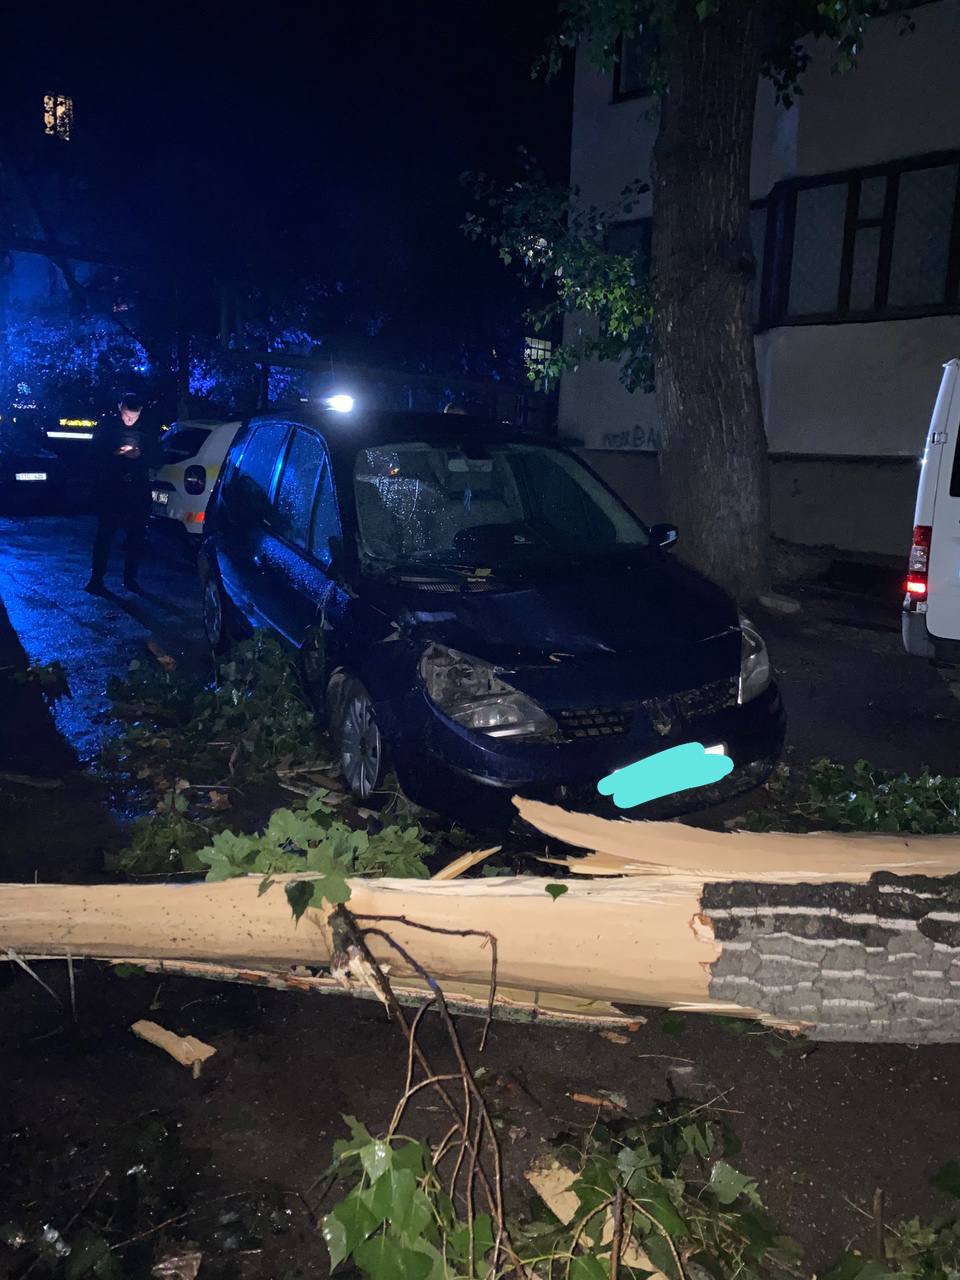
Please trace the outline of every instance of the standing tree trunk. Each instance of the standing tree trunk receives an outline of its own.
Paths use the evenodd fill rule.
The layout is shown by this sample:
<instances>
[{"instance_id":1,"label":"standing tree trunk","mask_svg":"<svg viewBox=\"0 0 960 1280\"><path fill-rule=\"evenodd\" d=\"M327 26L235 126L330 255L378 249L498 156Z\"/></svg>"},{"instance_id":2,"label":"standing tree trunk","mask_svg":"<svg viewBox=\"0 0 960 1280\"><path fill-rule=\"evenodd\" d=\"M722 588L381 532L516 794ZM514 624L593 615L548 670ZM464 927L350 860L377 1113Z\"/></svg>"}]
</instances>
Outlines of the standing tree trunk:
<instances>
[{"instance_id":1,"label":"standing tree trunk","mask_svg":"<svg viewBox=\"0 0 960 1280\"><path fill-rule=\"evenodd\" d=\"M655 294L656 384L662 435L659 463L665 513L680 526L687 559L746 602L768 586L770 529L768 459L753 345L751 298L754 270L749 228L749 177L755 105L760 63L757 29L762 16L760 0L722 0L715 13L700 21L691 0L680 0L673 28L664 34L666 83L653 167L653 274Z\"/></svg>"}]
</instances>

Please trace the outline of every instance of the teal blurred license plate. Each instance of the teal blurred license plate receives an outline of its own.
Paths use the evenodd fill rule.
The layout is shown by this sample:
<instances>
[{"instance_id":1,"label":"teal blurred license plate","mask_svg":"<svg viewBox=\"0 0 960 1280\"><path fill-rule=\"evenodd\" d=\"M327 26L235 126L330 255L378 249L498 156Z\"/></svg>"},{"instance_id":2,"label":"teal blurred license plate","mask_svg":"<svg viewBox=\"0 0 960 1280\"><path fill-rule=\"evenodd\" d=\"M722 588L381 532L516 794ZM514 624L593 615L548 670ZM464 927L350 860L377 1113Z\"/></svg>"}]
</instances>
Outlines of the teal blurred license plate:
<instances>
[{"instance_id":1,"label":"teal blurred license plate","mask_svg":"<svg viewBox=\"0 0 960 1280\"><path fill-rule=\"evenodd\" d=\"M47 473L43 472L23 472L14 474L17 482L42 482L47 480Z\"/></svg>"}]
</instances>

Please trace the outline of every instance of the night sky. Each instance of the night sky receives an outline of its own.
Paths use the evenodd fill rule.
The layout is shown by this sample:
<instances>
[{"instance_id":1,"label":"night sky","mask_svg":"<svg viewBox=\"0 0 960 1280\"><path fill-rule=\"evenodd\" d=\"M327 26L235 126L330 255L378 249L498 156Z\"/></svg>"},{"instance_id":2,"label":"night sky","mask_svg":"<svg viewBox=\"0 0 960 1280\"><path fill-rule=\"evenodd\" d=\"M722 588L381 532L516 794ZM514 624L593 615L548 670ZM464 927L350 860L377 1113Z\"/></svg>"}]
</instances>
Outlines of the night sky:
<instances>
[{"instance_id":1,"label":"night sky","mask_svg":"<svg viewBox=\"0 0 960 1280\"><path fill-rule=\"evenodd\" d=\"M342 299L333 322L362 340L368 360L428 362L436 334L461 332L496 344L498 331L508 332L525 299L490 249L469 244L458 230L468 203L458 175L477 168L509 176L516 171L516 148L524 144L554 176L564 177L568 154L571 75L547 87L529 75L554 17L553 0L493 0L481 6L423 0L412 6L377 0L338 4L284 3L249 6L203 0L176 4L20 5L5 20L10 50L2 93L9 136L38 130L44 89L72 94L76 107L71 162L96 175L86 235L135 248L143 228L163 229L169 252L196 273L229 274L238 260L280 288L314 277Z\"/></svg>"}]
</instances>

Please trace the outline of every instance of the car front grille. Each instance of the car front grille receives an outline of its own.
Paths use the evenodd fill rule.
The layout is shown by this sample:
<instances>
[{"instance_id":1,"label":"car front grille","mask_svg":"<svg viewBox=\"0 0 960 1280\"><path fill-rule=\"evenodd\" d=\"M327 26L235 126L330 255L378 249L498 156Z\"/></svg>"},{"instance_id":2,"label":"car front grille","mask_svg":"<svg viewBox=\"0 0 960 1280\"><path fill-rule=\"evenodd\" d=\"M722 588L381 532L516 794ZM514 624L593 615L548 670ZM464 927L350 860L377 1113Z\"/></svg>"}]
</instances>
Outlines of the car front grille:
<instances>
[{"instance_id":1,"label":"car front grille","mask_svg":"<svg viewBox=\"0 0 960 1280\"><path fill-rule=\"evenodd\" d=\"M634 705L625 705L616 708L602 707L595 707L568 709L557 712L556 717L562 736L568 739L577 739L621 736L627 732L633 719Z\"/></svg>"},{"instance_id":2,"label":"car front grille","mask_svg":"<svg viewBox=\"0 0 960 1280\"><path fill-rule=\"evenodd\" d=\"M738 687L736 678L732 677L677 694L609 707L600 706L569 708L553 712L558 725L560 737L566 741L594 738L622 737L632 729L637 711L642 712L658 736L665 737L682 728L685 722L693 721L736 704Z\"/></svg>"},{"instance_id":3,"label":"car front grille","mask_svg":"<svg viewBox=\"0 0 960 1280\"><path fill-rule=\"evenodd\" d=\"M678 711L684 719L693 719L714 713L736 704L738 696L738 677L729 677L700 687L686 691L675 696Z\"/></svg>"}]
</instances>

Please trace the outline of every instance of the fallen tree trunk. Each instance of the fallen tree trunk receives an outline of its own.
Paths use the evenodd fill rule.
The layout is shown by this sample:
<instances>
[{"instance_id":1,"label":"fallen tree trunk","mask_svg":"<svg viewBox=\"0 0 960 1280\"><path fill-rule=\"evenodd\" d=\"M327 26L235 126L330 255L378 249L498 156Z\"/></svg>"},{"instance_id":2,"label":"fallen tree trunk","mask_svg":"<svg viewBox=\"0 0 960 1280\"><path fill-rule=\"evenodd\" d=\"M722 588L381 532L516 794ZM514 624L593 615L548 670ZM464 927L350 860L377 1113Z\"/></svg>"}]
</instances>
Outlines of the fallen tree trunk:
<instances>
[{"instance_id":1,"label":"fallen tree trunk","mask_svg":"<svg viewBox=\"0 0 960 1280\"><path fill-rule=\"evenodd\" d=\"M556 901L545 890L550 881L532 877L440 881L352 880L349 908L366 926L374 916L463 1009L486 1009L491 973L491 947L475 933L493 932L498 945L497 1005L500 1012L601 1022L636 1018L636 1006L655 1005L690 1011L749 1017L821 1038L917 1042L960 1040L960 915L955 878L960 874L960 839L948 837L717 834L674 824L612 822L529 802L517 802L524 818L548 834L591 852L559 860L574 873ZM140 962L159 970L313 990L364 990L362 978L341 973L338 980L311 972L336 958L326 914L310 908L295 926L281 883L261 896L259 876L214 883L80 886L0 885L0 950L24 959L82 956ZM371 949L406 1000L421 999L426 989L413 970L380 938L370 937Z\"/></svg>"}]
</instances>

